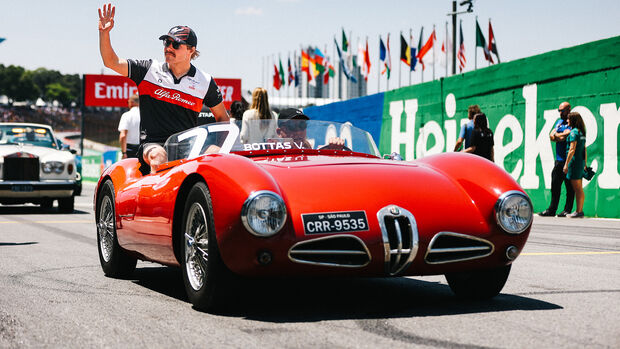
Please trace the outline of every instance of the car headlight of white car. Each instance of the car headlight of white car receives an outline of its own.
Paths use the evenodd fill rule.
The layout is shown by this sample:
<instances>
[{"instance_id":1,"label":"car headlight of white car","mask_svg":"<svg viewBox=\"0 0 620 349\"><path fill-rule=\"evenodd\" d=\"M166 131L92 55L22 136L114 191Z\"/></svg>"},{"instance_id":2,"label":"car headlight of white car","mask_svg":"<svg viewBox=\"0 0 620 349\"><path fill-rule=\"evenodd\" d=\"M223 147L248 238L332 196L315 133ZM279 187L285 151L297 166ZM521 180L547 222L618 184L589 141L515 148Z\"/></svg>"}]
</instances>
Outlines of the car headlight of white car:
<instances>
[{"instance_id":1,"label":"car headlight of white car","mask_svg":"<svg viewBox=\"0 0 620 349\"><path fill-rule=\"evenodd\" d=\"M42 162L41 167L43 172L48 174L53 172L59 174L63 172L66 165L62 162L56 161L49 161L47 162Z\"/></svg>"},{"instance_id":2,"label":"car headlight of white car","mask_svg":"<svg viewBox=\"0 0 620 349\"><path fill-rule=\"evenodd\" d=\"M276 193L269 191L257 191L250 195L243 205L241 214L241 218L244 225L249 232L256 236L263 237L269 237L279 232L284 225L287 215L286 207L282 198Z\"/></svg>"},{"instance_id":3,"label":"car headlight of white car","mask_svg":"<svg viewBox=\"0 0 620 349\"><path fill-rule=\"evenodd\" d=\"M496 219L499 226L506 232L510 234L519 234L523 232L531 225L533 217L533 210L531 202L528 196L519 191L509 191L502 194L496 203L495 207Z\"/></svg>"}]
</instances>

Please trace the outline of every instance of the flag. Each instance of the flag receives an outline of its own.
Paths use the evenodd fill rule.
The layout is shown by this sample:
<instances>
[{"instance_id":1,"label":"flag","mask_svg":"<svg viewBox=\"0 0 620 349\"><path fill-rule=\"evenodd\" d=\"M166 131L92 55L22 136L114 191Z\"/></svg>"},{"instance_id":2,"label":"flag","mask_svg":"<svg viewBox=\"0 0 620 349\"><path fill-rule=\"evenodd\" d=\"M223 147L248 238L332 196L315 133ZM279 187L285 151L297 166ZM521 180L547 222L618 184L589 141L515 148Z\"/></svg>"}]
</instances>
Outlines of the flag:
<instances>
[{"instance_id":1,"label":"flag","mask_svg":"<svg viewBox=\"0 0 620 349\"><path fill-rule=\"evenodd\" d=\"M323 81L325 85L328 84L330 76L331 77L333 78L335 75L335 70L333 66L325 56L324 64L325 68L324 79Z\"/></svg>"},{"instance_id":2,"label":"flag","mask_svg":"<svg viewBox=\"0 0 620 349\"><path fill-rule=\"evenodd\" d=\"M290 86L295 79L295 76L294 76L292 67L290 57L289 55L288 60L288 85Z\"/></svg>"},{"instance_id":3,"label":"flag","mask_svg":"<svg viewBox=\"0 0 620 349\"><path fill-rule=\"evenodd\" d=\"M488 51L493 53L496 55L498 63L500 63L500 59L498 54L497 47L493 31L490 20L489 18L489 40Z\"/></svg>"},{"instance_id":4,"label":"flag","mask_svg":"<svg viewBox=\"0 0 620 349\"><path fill-rule=\"evenodd\" d=\"M5 38L0 38L0 43L6 40L5 39Z\"/></svg>"},{"instance_id":5,"label":"flag","mask_svg":"<svg viewBox=\"0 0 620 349\"><path fill-rule=\"evenodd\" d=\"M280 81L282 85L285 85L286 81L285 78L285 74L282 63L281 58L279 58L279 67Z\"/></svg>"},{"instance_id":6,"label":"flag","mask_svg":"<svg viewBox=\"0 0 620 349\"><path fill-rule=\"evenodd\" d=\"M357 82L356 78L352 75L350 70L345 61L345 59L342 54L341 50L335 38L334 37L334 42L335 42L340 62L340 66L346 78L354 82Z\"/></svg>"},{"instance_id":7,"label":"flag","mask_svg":"<svg viewBox=\"0 0 620 349\"><path fill-rule=\"evenodd\" d=\"M366 44L364 48L364 45L360 42L358 42L358 55L357 62L360 66L362 75L363 75L365 80L367 81L370 71L371 64L370 62L368 50L368 43L366 40Z\"/></svg>"},{"instance_id":8,"label":"flag","mask_svg":"<svg viewBox=\"0 0 620 349\"><path fill-rule=\"evenodd\" d=\"M295 54L294 65L294 77L295 87L298 87L300 82L300 77L299 64L296 56Z\"/></svg>"},{"instance_id":9,"label":"flag","mask_svg":"<svg viewBox=\"0 0 620 349\"><path fill-rule=\"evenodd\" d=\"M494 63L489 51L489 50L486 44L486 41L482 32L476 18L476 48L478 47L482 47L484 54L486 60L492 63Z\"/></svg>"},{"instance_id":10,"label":"flag","mask_svg":"<svg viewBox=\"0 0 620 349\"><path fill-rule=\"evenodd\" d=\"M450 48L452 47L452 41L449 34L446 37L442 43L441 50L441 54L437 55L436 59L441 66L444 67L449 64L450 60L451 52Z\"/></svg>"},{"instance_id":11,"label":"flag","mask_svg":"<svg viewBox=\"0 0 620 349\"><path fill-rule=\"evenodd\" d=\"M422 65L424 71L425 65L423 61L423 57L433 48L435 39L436 39L435 31L434 29L429 38L422 48L419 50L417 56Z\"/></svg>"},{"instance_id":12,"label":"flag","mask_svg":"<svg viewBox=\"0 0 620 349\"><path fill-rule=\"evenodd\" d=\"M317 75L316 74L315 77L324 73L325 71L325 62L324 64L325 57L323 53L317 48L315 48L314 51L315 71L316 69Z\"/></svg>"},{"instance_id":13,"label":"flag","mask_svg":"<svg viewBox=\"0 0 620 349\"><path fill-rule=\"evenodd\" d=\"M342 29L342 51L344 52L348 52L349 44L349 43L345 34L344 29ZM336 46L338 46L337 42L336 41Z\"/></svg>"},{"instance_id":14,"label":"flag","mask_svg":"<svg viewBox=\"0 0 620 349\"><path fill-rule=\"evenodd\" d=\"M312 81L313 79L313 75L311 74L310 65L310 57L308 53L306 51L302 50L301 57L301 70L302 72L306 72L308 82Z\"/></svg>"},{"instance_id":15,"label":"flag","mask_svg":"<svg viewBox=\"0 0 620 349\"><path fill-rule=\"evenodd\" d=\"M464 69L466 64L465 50L463 34L462 29L462 23L460 23L460 44L457 56L459 63L459 70L461 73Z\"/></svg>"},{"instance_id":16,"label":"flag","mask_svg":"<svg viewBox=\"0 0 620 349\"><path fill-rule=\"evenodd\" d=\"M282 82L280 78L280 74L278 70L278 68L274 62L274 72L273 81L273 85L276 90L279 90L281 86Z\"/></svg>"},{"instance_id":17,"label":"flag","mask_svg":"<svg viewBox=\"0 0 620 349\"><path fill-rule=\"evenodd\" d=\"M401 33L400 38L401 49L400 52L400 57L401 61L409 66L410 66L411 62L411 51L407 42Z\"/></svg>"},{"instance_id":18,"label":"flag","mask_svg":"<svg viewBox=\"0 0 620 349\"><path fill-rule=\"evenodd\" d=\"M370 73L371 64L369 56L368 39L368 37L366 40L366 44L364 58L364 63L366 67L366 75L365 79L367 80L368 76Z\"/></svg>"},{"instance_id":19,"label":"flag","mask_svg":"<svg viewBox=\"0 0 620 349\"><path fill-rule=\"evenodd\" d=\"M391 66L390 68L389 65L389 58L388 51L381 38L380 39L379 47L380 53L380 60L383 64L383 68L381 72L381 76L382 75L386 73L389 80ZM389 44L389 35L388 37L388 46Z\"/></svg>"}]
</instances>

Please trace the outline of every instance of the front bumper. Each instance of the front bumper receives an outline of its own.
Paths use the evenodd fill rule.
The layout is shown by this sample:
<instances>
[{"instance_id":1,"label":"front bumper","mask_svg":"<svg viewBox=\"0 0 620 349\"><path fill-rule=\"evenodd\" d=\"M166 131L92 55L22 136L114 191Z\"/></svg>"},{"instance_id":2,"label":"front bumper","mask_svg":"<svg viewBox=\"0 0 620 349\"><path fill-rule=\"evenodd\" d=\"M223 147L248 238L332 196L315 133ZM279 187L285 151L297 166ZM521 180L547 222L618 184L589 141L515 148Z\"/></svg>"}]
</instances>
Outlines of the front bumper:
<instances>
[{"instance_id":1,"label":"front bumper","mask_svg":"<svg viewBox=\"0 0 620 349\"><path fill-rule=\"evenodd\" d=\"M0 181L0 198L15 198L19 199L36 198L56 198L71 197L73 194L76 187L76 180L54 180L32 181Z\"/></svg>"}]
</instances>

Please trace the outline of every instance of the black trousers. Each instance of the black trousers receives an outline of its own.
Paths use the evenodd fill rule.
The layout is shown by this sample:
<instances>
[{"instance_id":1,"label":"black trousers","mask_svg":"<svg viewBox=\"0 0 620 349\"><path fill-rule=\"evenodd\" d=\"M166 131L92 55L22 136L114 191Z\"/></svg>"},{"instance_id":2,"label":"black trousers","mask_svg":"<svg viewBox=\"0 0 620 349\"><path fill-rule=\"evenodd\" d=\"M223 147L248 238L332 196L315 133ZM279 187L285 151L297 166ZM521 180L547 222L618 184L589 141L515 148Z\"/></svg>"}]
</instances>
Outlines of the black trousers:
<instances>
[{"instance_id":1,"label":"black trousers","mask_svg":"<svg viewBox=\"0 0 620 349\"><path fill-rule=\"evenodd\" d=\"M133 144L127 143L126 148L126 154L128 158L137 158L138 156L138 152L139 144Z\"/></svg>"},{"instance_id":2,"label":"black trousers","mask_svg":"<svg viewBox=\"0 0 620 349\"><path fill-rule=\"evenodd\" d=\"M555 165L552 171L551 188L551 201L548 210L552 212L556 212L557 210L561 193L561 187L563 182L566 189L566 201L564 211L571 212L573 207L574 199L574 190L570 182L566 177L566 175L563 171L565 161L560 161L556 160Z\"/></svg>"}]
</instances>

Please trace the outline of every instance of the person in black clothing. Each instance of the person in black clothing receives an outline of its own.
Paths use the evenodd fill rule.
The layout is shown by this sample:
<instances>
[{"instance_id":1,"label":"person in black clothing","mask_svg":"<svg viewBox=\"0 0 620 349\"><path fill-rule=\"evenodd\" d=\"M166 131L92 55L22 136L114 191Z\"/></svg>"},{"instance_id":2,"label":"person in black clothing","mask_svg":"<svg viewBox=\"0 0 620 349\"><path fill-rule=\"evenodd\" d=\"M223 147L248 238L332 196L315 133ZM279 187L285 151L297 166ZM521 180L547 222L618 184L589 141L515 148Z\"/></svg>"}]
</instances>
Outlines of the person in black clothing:
<instances>
[{"instance_id":1,"label":"person in black clothing","mask_svg":"<svg viewBox=\"0 0 620 349\"><path fill-rule=\"evenodd\" d=\"M494 162L494 151L493 147L494 145L493 132L488 127L488 121L486 115L483 113L479 113L474 116L474 127L470 147L466 148L464 152L472 153L483 157Z\"/></svg>"}]
</instances>

